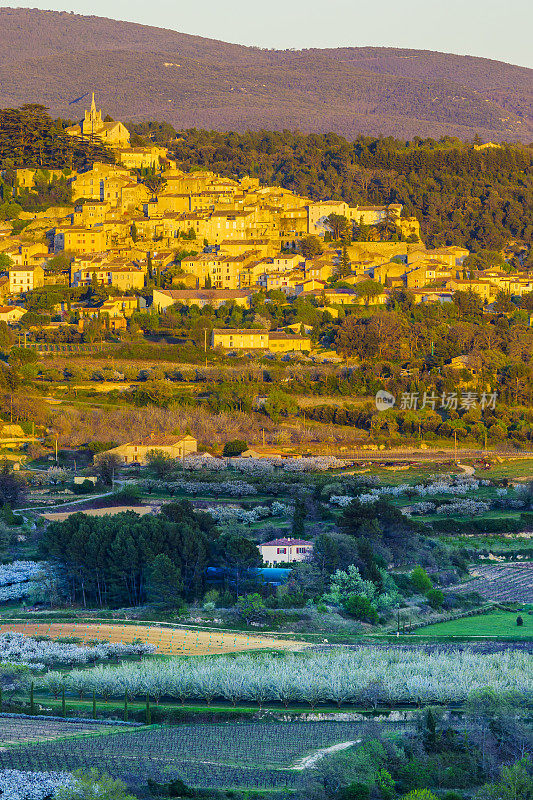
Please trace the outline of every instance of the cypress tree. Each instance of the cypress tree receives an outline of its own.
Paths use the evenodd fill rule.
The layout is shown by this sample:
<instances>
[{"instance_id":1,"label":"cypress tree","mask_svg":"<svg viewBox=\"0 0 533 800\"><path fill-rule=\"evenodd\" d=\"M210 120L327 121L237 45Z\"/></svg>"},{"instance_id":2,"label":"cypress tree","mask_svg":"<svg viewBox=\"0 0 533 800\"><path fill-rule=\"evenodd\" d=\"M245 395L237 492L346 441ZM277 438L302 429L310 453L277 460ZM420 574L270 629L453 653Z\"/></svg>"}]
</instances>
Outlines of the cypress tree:
<instances>
[{"instance_id":1,"label":"cypress tree","mask_svg":"<svg viewBox=\"0 0 533 800\"><path fill-rule=\"evenodd\" d=\"M307 513L306 504L302 499L298 498L295 503L292 524L292 536L296 538L300 538L304 536L305 530L305 520Z\"/></svg>"},{"instance_id":2,"label":"cypress tree","mask_svg":"<svg viewBox=\"0 0 533 800\"><path fill-rule=\"evenodd\" d=\"M425 748L427 752L437 752L437 738L436 721L431 708L429 708L426 717L426 729L424 739Z\"/></svg>"},{"instance_id":3,"label":"cypress tree","mask_svg":"<svg viewBox=\"0 0 533 800\"><path fill-rule=\"evenodd\" d=\"M147 692L146 699L146 724L149 725L151 724L151 715L150 702L149 695Z\"/></svg>"}]
</instances>

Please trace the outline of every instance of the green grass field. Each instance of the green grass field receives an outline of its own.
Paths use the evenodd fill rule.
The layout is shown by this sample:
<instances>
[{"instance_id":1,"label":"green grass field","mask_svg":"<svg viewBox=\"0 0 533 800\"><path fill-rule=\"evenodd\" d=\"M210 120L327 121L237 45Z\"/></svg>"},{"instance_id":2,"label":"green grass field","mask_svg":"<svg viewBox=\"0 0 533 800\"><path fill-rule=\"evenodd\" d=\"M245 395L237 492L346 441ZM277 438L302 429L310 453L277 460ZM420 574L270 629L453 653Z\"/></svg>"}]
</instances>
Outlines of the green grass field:
<instances>
[{"instance_id":1,"label":"green grass field","mask_svg":"<svg viewBox=\"0 0 533 800\"><path fill-rule=\"evenodd\" d=\"M501 510L496 510L492 511L489 511L475 518L480 520L497 519L519 519L521 512L519 511ZM471 516L453 516L445 517L444 515L434 514L426 514L419 518L426 522L430 522L447 518L458 523L473 521ZM479 499L474 492L469 496L473 499ZM428 499L433 500L433 498Z\"/></svg>"},{"instance_id":2,"label":"green grass field","mask_svg":"<svg viewBox=\"0 0 533 800\"><path fill-rule=\"evenodd\" d=\"M490 551L504 554L510 551L529 551L533 549L533 537L521 536L517 534L497 535L499 534L472 534L464 536L454 535L446 536L440 535L439 540L451 548L462 548L467 547L474 550Z\"/></svg>"},{"instance_id":3,"label":"green grass field","mask_svg":"<svg viewBox=\"0 0 533 800\"><path fill-rule=\"evenodd\" d=\"M495 611L490 613L446 622L432 624L420 629L409 637L417 635L426 637L448 637L452 636L465 637L490 637L528 640L533 638L533 616L526 613L520 614L524 622L523 626L517 626L516 621L518 614L504 611Z\"/></svg>"},{"instance_id":4,"label":"green grass field","mask_svg":"<svg viewBox=\"0 0 533 800\"><path fill-rule=\"evenodd\" d=\"M525 481L533 478L533 459L523 458L525 459L502 460L502 463L495 462L489 470L478 470L475 476L483 479L498 479L507 478L513 480L521 480Z\"/></svg>"}]
</instances>

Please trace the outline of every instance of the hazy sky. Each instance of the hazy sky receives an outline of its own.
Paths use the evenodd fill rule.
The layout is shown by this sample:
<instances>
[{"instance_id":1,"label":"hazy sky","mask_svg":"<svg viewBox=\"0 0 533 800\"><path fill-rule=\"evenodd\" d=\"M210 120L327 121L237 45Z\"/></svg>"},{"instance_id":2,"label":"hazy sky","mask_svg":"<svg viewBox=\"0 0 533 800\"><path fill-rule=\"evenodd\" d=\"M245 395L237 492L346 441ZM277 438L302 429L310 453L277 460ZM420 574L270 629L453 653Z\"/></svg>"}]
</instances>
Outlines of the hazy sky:
<instances>
[{"instance_id":1,"label":"hazy sky","mask_svg":"<svg viewBox=\"0 0 533 800\"><path fill-rule=\"evenodd\" d=\"M531 32L533 27L533 2L528 0L387 0L241 0L101 0L17 0L10 2L0 1L0 5L70 11L144 23L231 42L277 48L291 48L349 46L396 46L482 56L533 68L533 52Z\"/></svg>"}]
</instances>

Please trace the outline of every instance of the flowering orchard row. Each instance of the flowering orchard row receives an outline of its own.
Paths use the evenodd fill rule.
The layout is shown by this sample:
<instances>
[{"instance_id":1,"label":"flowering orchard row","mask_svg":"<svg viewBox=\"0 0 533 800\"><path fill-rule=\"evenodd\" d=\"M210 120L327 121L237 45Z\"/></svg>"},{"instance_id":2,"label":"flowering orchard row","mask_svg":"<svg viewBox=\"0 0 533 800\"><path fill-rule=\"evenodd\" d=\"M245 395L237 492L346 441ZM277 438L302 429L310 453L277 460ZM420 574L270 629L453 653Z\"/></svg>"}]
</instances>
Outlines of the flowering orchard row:
<instances>
[{"instance_id":1,"label":"flowering orchard row","mask_svg":"<svg viewBox=\"0 0 533 800\"><path fill-rule=\"evenodd\" d=\"M511 693L525 702L533 699L533 674L530 655L524 652L476 653L469 650L427 653L421 650L403 651L362 648L355 651L333 649L325 653L303 653L278 657L270 655L229 658L149 661L112 667L98 666L91 669L74 670L65 675L60 672L51 672L41 678L36 687L59 696L64 684L67 692L82 697L93 692L105 699L116 697L144 698L148 695L157 701L164 697L183 702L189 700L210 702L217 699L233 702L248 701L285 704L306 702L313 706L319 703L349 703L372 705L377 703L462 702L474 691L490 686L498 693Z\"/></svg>"},{"instance_id":2,"label":"flowering orchard row","mask_svg":"<svg viewBox=\"0 0 533 800\"><path fill-rule=\"evenodd\" d=\"M0 663L4 663L29 665L34 669L41 669L58 665L72 666L92 664L112 658L123 658L135 655L141 656L153 653L156 649L151 645L144 644L100 643L89 646L80 646L76 643L42 640L29 637L17 632L6 632L0 635Z\"/></svg>"}]
</instances>

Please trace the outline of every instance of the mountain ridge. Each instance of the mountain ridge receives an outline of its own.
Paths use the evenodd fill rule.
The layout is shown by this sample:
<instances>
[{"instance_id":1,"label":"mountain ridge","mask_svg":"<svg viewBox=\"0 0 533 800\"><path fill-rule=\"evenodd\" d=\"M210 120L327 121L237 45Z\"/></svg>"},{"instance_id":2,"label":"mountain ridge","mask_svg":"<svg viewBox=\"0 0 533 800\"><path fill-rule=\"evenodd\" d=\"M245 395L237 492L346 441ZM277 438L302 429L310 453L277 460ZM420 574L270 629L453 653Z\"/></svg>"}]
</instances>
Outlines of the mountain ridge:
<instances>
[{"instance_id":1,"label":"mountain ridge","mask_svg":"<svg viewBox=\"0 0 533 800\"><path fill-rule=\"evenodd\" d=\"M297 129L306 132L335 132L350 138L359 134L403 137L448 135L497 141L533 142L533 70L485 58L411 49L371 47L288 50L266 50L134 23L63 12L5 8L0 9L0 107L36 102L46 105L54 116L81 116L82 106L68 106L68 101L93 88L104 111L125 121L151 119L169 122L178 128L201 127L219 130Z\"/></svg>"}]
</instances>

